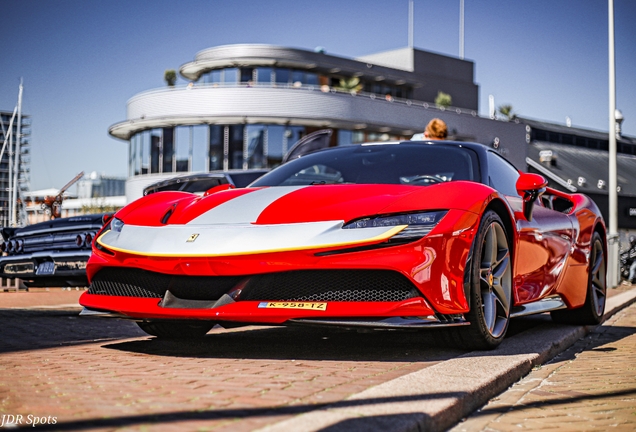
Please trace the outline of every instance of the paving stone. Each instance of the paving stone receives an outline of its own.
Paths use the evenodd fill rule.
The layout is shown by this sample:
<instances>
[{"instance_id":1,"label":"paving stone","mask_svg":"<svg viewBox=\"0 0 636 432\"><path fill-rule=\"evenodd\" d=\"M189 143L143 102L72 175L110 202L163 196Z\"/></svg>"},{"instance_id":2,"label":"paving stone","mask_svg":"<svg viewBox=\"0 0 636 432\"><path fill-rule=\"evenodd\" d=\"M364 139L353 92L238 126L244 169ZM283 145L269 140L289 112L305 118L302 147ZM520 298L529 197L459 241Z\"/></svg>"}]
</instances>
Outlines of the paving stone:
<instances>
[{"instance_id":1,"label":"paving stone","mask_svg":"<svg viewBox=\"0 0 636 432\"><path fill-rule=\"evenodd\" d=\"M201 342L191 343L159 341L146 335L133 323L128 321L78 319L76 306L67 304L57 309L36 309L56 303L49 298L36 300L47 305L34 305L11 309L13 300L0 294L0 414L17 413L58 416L58 429L99 431L104 430L157 431L184 430L245 431L265 428L304 413L338 404L345 406L362 402L355 395L456 358L466 352L431 345L425 335L383 332L361 334L329 329L242 328L229 330L215 328ZM618 417L632 417L616 427L633 426L634 409L630 410L636 395L628 392L635 386L636 349L627 343L635 326L623 323L581 339L583 349L532 372L530 384L519 384L510 390L516 395L509 399L504 394L496 403L498 409L511 407L510 411L488 415L487 429L509 425L514 431L532 426L550 428L560 419L569 419L565 431L572 425L588 427L593 421L609 428ZM408 425L411 417L386 412L386 424ZM621 364L620 372L609 377L595 356L613 364ZM576 400L588 413L579 417L567 400ZM504 350L491 358L492 366L513 355ZM547 396L532 394L533 390L548 393L553 405L540 406ZM345 424L349 420L339 414L337 418ZM578 362L584 366L583 370L574 369ZM29 297L18 297L21 303Z\"/></svg>"},{"instance_id":2,"label":"paving stone","mask_svg":"<svg viewBox=\"0 0 636 432\"><path fill-rule=\"evenodd\" d=\"M522 424L524 429L546 430L557 428L561 431L570 430L636 430L636 378L633 373L636 362L636 305L632 305L614 316L603 325L598 327L587 337L582 339L547 365L544 371L533 371L519 383L499 397L506 403L491 402L470 418L456 426L452 431L518 430Z\"/></svg>"}]
</instances>

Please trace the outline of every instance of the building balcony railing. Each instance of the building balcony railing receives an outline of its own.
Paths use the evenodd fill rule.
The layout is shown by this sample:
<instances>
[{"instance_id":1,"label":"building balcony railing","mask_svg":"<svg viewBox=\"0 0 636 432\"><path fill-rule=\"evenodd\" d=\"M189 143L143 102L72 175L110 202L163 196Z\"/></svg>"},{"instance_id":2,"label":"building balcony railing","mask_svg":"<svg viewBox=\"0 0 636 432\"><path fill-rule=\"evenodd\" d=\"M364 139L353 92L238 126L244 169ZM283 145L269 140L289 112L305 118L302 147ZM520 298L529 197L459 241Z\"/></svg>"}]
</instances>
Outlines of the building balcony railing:
<instances>
[{"instance_id":1,"label":"building balcony railing","mask_svg":"<svg viewBox=\"0 0 636 432\"><path fill-rule=\"evenodd\" d=\"M404 132L416 127L417 131L423 127L417 108L477 117L477 111L455 107L438 106L434 103L322 85L264 83L220 84L192 84L151 90L137 94L128 101L127 120L111 126L109 134L121 139L127 139L133 134L144 129L182 124L216 123L215 116L226 121L250 122L254 117L260 121L264 119L282 123L291 122L313 121L322 126L331 127L345 127L356 129L385 126Z\"/></svg>"},{"instance_id":2,"label":"building balcony railing","mask_svg":"<svg viewBox=\"0 0 636 432\"><path fill-rule=\"evenodd\" d=\"M128 101L129 104L137 98L146 96L152 94L183 90L191 90L211 88L265 88L290 89L304 91L319 91L323 93L341 94L373 100L383 101L410 106L417 106L442 111L450 111L459 114L466 114L474 116L478 115L477 111L453 106L443 106L437 105L433 102L422 101L362 91L350 90L336 86L300 84L299 82L286 84L276 83L242 83L238 84L218 83L194 83L159 89L154 89L139 93Z\"/></svg>"}]
</instances>

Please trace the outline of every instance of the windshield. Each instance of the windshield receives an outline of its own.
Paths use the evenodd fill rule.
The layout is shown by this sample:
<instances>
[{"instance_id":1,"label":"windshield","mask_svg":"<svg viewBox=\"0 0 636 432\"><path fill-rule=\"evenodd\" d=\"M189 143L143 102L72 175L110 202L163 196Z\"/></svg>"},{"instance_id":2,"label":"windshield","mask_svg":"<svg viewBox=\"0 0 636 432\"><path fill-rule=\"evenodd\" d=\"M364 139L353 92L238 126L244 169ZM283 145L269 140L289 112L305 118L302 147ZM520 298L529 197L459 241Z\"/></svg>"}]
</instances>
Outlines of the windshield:
<instances>
[{"instance_id":1,"label":"windshield","mask_svg":"<svg viewBox=\"0 0 636 432\"><path fill-rule=\"evenodd\" d=\"M251 186L282 186L349 183L362 184L402 184L427 186L432 184L456 180L478 181L478 173L477 156L472 150L456 146L442 145L401 143L395 144L348 146L334 148L307 155L282 165L254 182Z\"/></svg>"}]
</instances>

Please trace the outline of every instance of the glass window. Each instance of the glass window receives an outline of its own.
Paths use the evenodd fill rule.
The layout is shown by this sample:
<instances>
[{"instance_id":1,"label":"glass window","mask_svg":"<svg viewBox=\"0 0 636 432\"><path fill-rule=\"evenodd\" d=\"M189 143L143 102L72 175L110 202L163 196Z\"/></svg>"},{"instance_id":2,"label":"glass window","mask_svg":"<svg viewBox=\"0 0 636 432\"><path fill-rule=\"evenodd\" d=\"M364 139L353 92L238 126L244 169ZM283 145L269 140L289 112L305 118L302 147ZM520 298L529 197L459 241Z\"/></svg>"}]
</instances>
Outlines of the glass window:
<instances>
[{"instance_id":1,"label":"glass window","mask_svg":"<svg viewBox=\"0 0 636 432\"><path fill-rule=\"evenodd\" d=\"M151 131L144 131L140 134L141 156L141 174L148 174L150 171L150 155L151 143L150 145L151 137L150 139Z\"/></svg>"},{"instance_id":2,"label":"glass window","mask_svg":"<svg viewBox=\"0 0 636 432\"><path fill-rule=\"evenodd\" d=\"M214 70L209 72L204 75L204 82L208 84L218 84L222 82L222 70Z\"/></svg>"},{"instance_id":3,"label":"glass window","mask_svg":"<svg viewBox=\"0 0 636 432\"><path fill-rule=\"evenodd\" d=\"M239 72L238 68L226 68L228 69L224 69L224 83L229 85L236 84L238 83L239 73Z\"/></svg>"},{"instance_id":4,"label":"glass window","mask_svg":"<svg viewBox=\"0 0 636 432\"><path fill-rule=\"evenodd\" d=\"M247 147L247 156L248 168L262 168L266 166L266 160L265 145L267 141L267 128L263 125L249 125L246 127Z\"/></svg>"},{"instance_id":5,"label":"glass window","mask_svg":"<svg viewBox=\"0 0 636 432\"><path fill-rule=\"evenodd\" d=\"M208 170L212 171L215 170L223 170L223 156L224 152L223 145L223 139L224 127L220 125L209 125L209 144L208 151L209 159Z\"/></svg>"},{"instance_id":6,"label":"glass window","mask_svg":"<svg viewBox=\"0 0 636 432\"><path fill-rule=\"evenodd\" d=\"M258 84L264 85L268 85L272 83L272 77L273 69L269 67L260 67L256 69L256 79Z\"/></svg>"},{"instance_id":7,"label":"glass window","mask_svg":"<svg viewBox=\"0 0 636 432\"><path fill-rule=\"evenodd\" d=\"M492 151L488 151L488 170L490 187L492 187L502 194L510 196L518 196L516 189L516 183L520 175L517 169L510 163L498 154Z\"/></svg>"},{"instance_id":8,"label":"glass window","mask_svg":"<svg viewBox=\"0 0 636 432\"><path fill-rule=\"evenodd\" d=\"M228 157L229 164L229 168L234 169L243 169L243 159L244 125L230 125L229 128Z\"/></svg>"},{"instance_id":9,"label":"glass window","mask_svg":"<svg viewBox=\"0 0 636 432\"><path fill-rule=\"evenodd\" d=\"M303 71L296 70L292 70L292 84L295 86L301 85L304 83L305 75Z\"/></svg>"},{"instance_id":10,"label":"glass window","mask_svg":"<svg viewBox=\"0 0 636 432\"><path fill-rule=\"evenodd\" d=\"M319 83L319 79L317 74L308 72L306 73L305 74L305 83L308 85L318 85Z\"/></svg>"},{"instance_id":11,"label":"glass window","mask_svg":"<svg viewBox=\"0 0 636 432\"><path fill-rule=\"evenodd\" d=\"M162 153L163 157L163 173L167 173L174 172L173 166L175 154L175 148L174 144L175 132L173 127L162 128L162 144L163 149Z\"/></svg>"},{"instance_id":12,"label":"glass window","mask_svg":"<svg viewBox=\"0 0 636 432\"><path fill-rule=\"evenodd\" d=\"M369 132L367 135L367 140L371 142L381 141L380 140L380 133L374 132Z\"/></svg>"},{"instance_id":13,"label":"glass window","mask_svg":"<svg viewBox=\"0 0 636 432\"><path fill-rule=\"evenodd\" d=\"M133 136L131 142L132 147L133 145L134 157L133 171L130 175L138 175L142 173L143 161L143 133L138 133Z\"/></svg>"},{"instance_id":14,"label":"glass window","mask_svg":"<svg viewBox=\"0 0 636 432\"><path fill-rule=\"evenodd\" d=\"M365 142L365 135L364 131L353 131L352 134L352 143L361 143Z\"/></svg>"},{"instance_id":15,"label":"glass window","mask_svg":"<svg viewBox=\"0 0 636 432\"><path fill-rule=\"evenodd\" d=\"M152 129L150 136L150 173L160 173L160 159L162 159L162 133L161 129Z\"/></svg>"},{"instance_id":16,"label":"glass window","mask_svg":"<svg viewBox=\"0 0 636 432\"><path fill-rule=\"evenodd\" d=\"M138 137L135 133L130 139L130 143L128 147L128 176L135 176L135 168L137 160L137 145Z\"/></svg>"},{"instance_id":17,"label":"glass window","mask_svg":"<svg viewBox=\"0 0 636 432\"><path fill-rule=\"evenodd\" d=\"M348 145L353 143L353 132L349 130L338 130L338 145Z\"/></svg>"},{"instance_id":18,"label":"glass window","mask_svg":"<svg viewBox=\"0 0 636 432\"><path fill-rule=\"evenodd\" d=\"M269 167L274 166L278 164L282 161L283 150L283 143L285 131L285 126L279 125L269 125L268 128L268 141L267 162Z\"/></svg>"},{"instance_id":19,"label":"glass window","mask_svg":"<svg viewBox=\"0 0 636 432\"><path fill-rule=\"evenodd\" d=\"M240 71L240 82L244 84L249 83L253 81L253 77L254 69L252 68L241 68Z\"/></svg>"},{"instance_id":20,"label":"glass window","mask_svg":"<svg viewBox=\"0 0 636 432\"><path fill-rule=\"evenodd\" d=\"M192 164L191 169L193 172L206 171L207 169L206 165L207 151L207 139L208 127L203 125L191 126L192 140Z\"/></svg>"},{"instance_id":21,"label":"glass window","mask_svg":"<svg viewBox=\"0 0 636 432\"><path fill-rule=\"evenodd\" d=\"M172 172L186 172L190 171L189 164L191 149L191 140L192 136L191 131L192 126L178 126L175 131L175 156Z\"/></svg>"},{"instance_id":22,"label":"glass window","mask_svg":"<svg viewBox=\"0 0 636 432\"><path fill-rule=\"evenodd\" d=\"M278 68L275 71L275 82L278 84L288 84L290 80L290 69Z\"/></svg>"}]
</instances>

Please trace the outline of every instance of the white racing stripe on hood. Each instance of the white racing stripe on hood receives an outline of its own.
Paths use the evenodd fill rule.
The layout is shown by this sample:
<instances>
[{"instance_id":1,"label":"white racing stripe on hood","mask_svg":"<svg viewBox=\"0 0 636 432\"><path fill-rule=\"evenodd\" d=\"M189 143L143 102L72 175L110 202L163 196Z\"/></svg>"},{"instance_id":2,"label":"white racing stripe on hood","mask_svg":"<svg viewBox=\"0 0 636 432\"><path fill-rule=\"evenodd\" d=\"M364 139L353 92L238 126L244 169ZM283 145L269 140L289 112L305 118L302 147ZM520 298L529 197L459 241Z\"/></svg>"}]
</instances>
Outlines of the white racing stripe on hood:
<instances>
[{"instance_id":1,"label":"white racing stripe on hood","mask_svg":"<svg viewBox=\"0 0 636 432\"><path fill-rule=\"evenodd\" d=\"M109 231L99 237L97 241L107 248L118 251L147 256L181 257L188 256L226 256L288 251L361 244L387 239L401 231L405 226L397 226L356 229L342 229L343 221L327 221L321 222L302 223L278 225L259 225L245 224L200 226L182 225L172 225L161 227L151 227L124 225L120 233Z\"/></svg>"},{"instance_id":2,"label":"white racing stripe on hood","mask_svg":"<svg viewBox=\"0 0 636 432\"><path fill-rule=\"evenodd\" d=\"M268 187L244 194L221 204L204 213L190 221L187 225L239 224L245 224L254 223L258 218L262 211L275 201L280 198L290 193L308 186L278 186L276 187Z\"/></svg>"}]
</instances>

